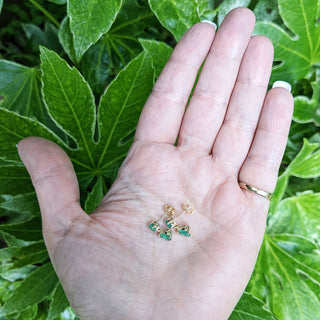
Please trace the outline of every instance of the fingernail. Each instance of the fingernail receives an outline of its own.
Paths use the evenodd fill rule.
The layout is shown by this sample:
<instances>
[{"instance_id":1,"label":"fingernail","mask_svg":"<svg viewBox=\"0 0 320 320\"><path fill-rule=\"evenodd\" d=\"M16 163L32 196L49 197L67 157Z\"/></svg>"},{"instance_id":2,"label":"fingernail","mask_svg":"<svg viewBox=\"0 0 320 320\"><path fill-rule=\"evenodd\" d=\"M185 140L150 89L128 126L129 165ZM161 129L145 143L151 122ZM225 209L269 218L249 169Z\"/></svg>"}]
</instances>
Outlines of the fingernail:
<instances>
[{"instance_id":1,"label":"fingernail","mask_svg":"<svg viewBox=\"0 0 320 320\"><path fill-rule=\"evenodd\" d=\"M282 81L275 81L272 87L272 88L281 87L287 89L290 93L291 91L291 86L288 82Z\"/></svg>"},{"instance_id":2,"label":"fingernail","mask_svg":"<svg viewBox=\"0 0 320 320\"><path fill-rule=\"evenodd\" d=\"M211 25L215 28L215 31L217 29L217 25L213 22L209 20L202 20L201 22L210 24Z\"/></svg>"},{"instance_id":3,"label":"fingernail","mask_svg":"<svg viewBox=\"0 0 320 320\"><path fill-rule=\"evenodd\" d=\"M256 36L258 34L253 33L252 36Z\"/></svg>"},{"instance_id":4,"label":"fingernail","mask_svg":"<svg viewBox=\"0 0 320 320\"><path fill-rule=\"evenodd\" d=\"M16 148L18 148L18 144L16 144Z\"/></svg>"}]
</instances>

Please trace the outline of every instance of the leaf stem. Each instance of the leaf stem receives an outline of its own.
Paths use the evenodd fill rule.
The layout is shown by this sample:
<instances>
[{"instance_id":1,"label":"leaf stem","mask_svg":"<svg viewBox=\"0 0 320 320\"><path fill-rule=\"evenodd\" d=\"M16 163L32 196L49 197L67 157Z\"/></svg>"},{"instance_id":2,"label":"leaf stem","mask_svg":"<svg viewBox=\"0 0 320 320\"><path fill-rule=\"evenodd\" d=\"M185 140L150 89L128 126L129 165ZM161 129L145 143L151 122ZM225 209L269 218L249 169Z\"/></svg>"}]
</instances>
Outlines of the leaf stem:
<instances>
[{"instance_id":1,"label":"leaf stem","mask_svg":"<svg viewBox=\"0 0 320 320\"><path fill-rule=\"evenodd\" d=\"M38 9L47 17L59 28L60 26L60 24L44 7L35 0L28 0Z\"/></svg>"}]
</instances>

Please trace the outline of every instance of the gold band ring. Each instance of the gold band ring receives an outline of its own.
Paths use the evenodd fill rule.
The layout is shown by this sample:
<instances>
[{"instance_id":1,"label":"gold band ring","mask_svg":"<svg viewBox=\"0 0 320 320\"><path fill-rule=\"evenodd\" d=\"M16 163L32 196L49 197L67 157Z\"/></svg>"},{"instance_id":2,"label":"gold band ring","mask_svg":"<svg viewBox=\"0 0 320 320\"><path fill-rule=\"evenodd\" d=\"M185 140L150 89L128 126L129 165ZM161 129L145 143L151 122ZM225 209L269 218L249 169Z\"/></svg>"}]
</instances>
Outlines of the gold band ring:
<instances>
[{"instance_id":1,"label":"gold band ring","mask_svg":"<svg viewBox=\"0 0 320 320\"><path fill-rule=\"evenodd\" d=\"M243 182L239 182L239 184L240 188L253 192L267 199L270 199L272 197L272 193L267 192L250 185Z\"/></svg>"}]
</instances>

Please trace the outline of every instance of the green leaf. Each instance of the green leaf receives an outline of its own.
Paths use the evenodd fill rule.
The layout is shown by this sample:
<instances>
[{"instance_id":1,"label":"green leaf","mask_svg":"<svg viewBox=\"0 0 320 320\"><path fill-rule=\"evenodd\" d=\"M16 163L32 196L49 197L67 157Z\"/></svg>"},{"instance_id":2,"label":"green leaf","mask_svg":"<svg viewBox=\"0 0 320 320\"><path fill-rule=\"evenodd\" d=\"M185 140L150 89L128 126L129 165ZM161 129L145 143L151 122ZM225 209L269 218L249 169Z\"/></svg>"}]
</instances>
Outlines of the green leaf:
<instances>
[{"instance_id":1,"label":"green leaf","mask_svg":"<svg viewBox=\"0 0 320 320\"><path fill-rule=\"evenodd\" d=\"M10 260L8 259L15 260L11 268L19 268L29 264L34 264L41 263L49 259L48 253L45 245L43 240L41 240L26 246L18 247L9 247L0 249L0 260Z\"/></svg>"},{"instance_id":2,"label":"green leaf","mask_svg":"<svg viewBox=\"0 0 320 320\"><path fill-rule=\"evenodd\" d=\"M0 193L5 194L9 194L13 195L30 192L34 190L33 186L31 182L30 177L25 167L19 166L0 166Z\"/></svg>"},{"instance_id":3,"label":"green leaf","mask_svg":"<svg viewBox=\"0 0 320 320\"><path fill-rule=\"evenodd\" d=\"M62 21L58 34L59 40L64 50L67 54L71 61L75 62L76 60L76 55L73 42L73 35L70 28L70 21L69 17L67 17Z\"/></svg>"},{"instance_id":4,"label":"green leaf","mask_svg":"<svg viewBox=\"0 0 320 320\"><path fill-rule=\"evenodd\" d=\"M43 239L42 234L41 223L41 219L40 217L36 217L32 219L21 223L15 224L10 224L0 225L0 230L14 236L16 238L28 241L34 241L41 240Z\"/></svg>"},{"instance_id":5,"label":"green leaf","mask_svg":"<svg viewBox=\"0 0 320 320\"><path fill-rule=\"evenodd\" d=\"M278 8L278 0L259 0L253 10L255 14L257 22L258 21L268 21L281 22L281 20Z\"/></svg>"},{"instance_id":6,"label":"green leaf","mask_svg":"<svg viewBox=\"0 0 320 320\"><path fill-rule=\"evenodd\" d=\"M17 268L13 269L13 264L11 263L7 263L9 264L1 264L0 267L0 276L7 280L11 282L14 282L26 278L31 272L35 270L36 267L32 265L27 265L21 268Z\"/></svg>"},{"instance_id":7,"label":"green leaf","mask_svg":"<svg viewBox=\"0 0 320 320\"><path fill-rule=\"evenodd\" d=\"M227 14L229 12L233 9L239 7L246 7L250 4L251 0L224 0L220 5L218 9L218 24L220 25Z\"/></svg>"},{"instance_id":8,"label":"green leaf","mask_svg":"<svg viewBox=\"0 0 320 320\"><path fill-rule=\"evenodd\" d=\"M320 76L317 80L311 83L313 91L313 94L310 100L307 96L298 96L294 98L294 109L293 118L296 122L303 123L308 123L313 122L320 127Z\"/></svg>"},{"instance_id":9,"label":"green leaf","mask_svg":"<svg viewBox=\"0 0 320 320\"><path fill-rule=\"evenodd\" d=\"M45 124L46 111L44 109L44 105L41 97L40 84L40 73L38 68L29 68L19 64L5 60L0 60L0 85L1 107L3 107L27 116L34 117Z\"/></svg>"},{"instance_id":10,"label":"green leaf","mask_svg":"<svg viewBox=\"0 0 320 320\"><path fill-rule=\"evenodd\" d=\"M106 87L120 71L123 68L143 50L139 42L139 38L144 38L155 37L160 38L164 32L158 30L162 28L155 16L150 9L146 0L141 1L131 0L127 0L118 15L116 20L106 35L102 36L98 43L90 48L86 53L81 60L79 67L82 73L90 84L94 92L98 94L102 94Z\"/></svg>"},{"instance_id":11,"label":"green leaf","mask_svg":"<svg viewBox=\"0 0 320 320\"><path fill-rule=\"evenodd\" d=\"M106 176L110 176L115 163L117 163L124 158L132 142L139 116L147 98L151 91L154 77L154 71L152 65L151 58L146 52L142 52L136 59L132 60L126 68L120 72L115 80L110 84L105 93L101 98L100 104L98 109L99 131L99 139L100 143L97 147L96 154L99 155L98 168L102 165L101 169Z\"/></svg>"},{"instance_id":12,"label":"green leaf","mask_svg":"<svg viewBox=\"0 0 320 320\"><path fill-rule=\"evenodd\" d=\"M56 286L58 281L58 279L54 270L51 263L48 263L34 270L28 277L24 279L20 286L16 289L10 298L5 303L0 310L0 315L4 316L13 312L20 312L24 310L30 306L40 302L50 295Z\"/></svg>"},{"instance_id":13,"label":"green leaf","mask_svg":"<svg viewBox=\"0 0 320 320\"><path fill-rule=\"evenodd\" d=\"M62 51L62 48L58 40L58 31L56 27L50 22L46 21L44 25L44 29L42 29L36 25L31 23L23 23L22 26L25 33L32 47L32 52L39 52L39 46L44 46L58 52Z\"/></svg>"},{"instance_id":14,"label":"green leaf","mask_svg":"<svg viewBox=\"0 0 320 320\"><path fill-rule=\"evenodd\" d=\"M275 319L271 312L267 308L264 302L258 299L249 293L245 291L233 312L229 318L229 320L244 320L242 319L251 320L275 320Z\"/></svg>"},{"instance_id":15,"label":"green leaf","mask_svg":"<svg viewBox=\"0 0 320 320\"><path fill-rule=\"evenodd\" d=\"M320 243L320 194L309 191L294 197L287 198L279 203L276 208L275 212L269 220L267 229L274 233L287 233L299 235L309 239L313 241L316 240Z\"/></svg>"},{"instance_id":16,"label":"green leaf","mask_svg":"<svg viewBox=\"0 0 320 320\"><path fill-rule=\"evenodd\" d=\"M53 320L57 318L69 305L69 301L68 301L63 289L61 283L59 282L54 293L50 306L48 315L47 320Z\"/></svg>"},{"instance_id":17,"label":"green leaf","mask_svg":"<svg viewBox=\"0 0 320 320\"><path fill-rule=\"evenodd\" d=\"M266 235L262 246L259 255L255 270L248 286L250 293L266 302L277 319L282 320L312 320L320 318L319 283L320 285L320 257L317 246L313 243L301 237L290 235L281 234L279 235Z\"/></svg>"},{"instance_id":18,"label":"green leaf","mask_svg":"<svg viewBox=\"0 0 320 320\"><path fill-rule=\"evenodd\" d=\"M150 6L152 10L155 14L162 25L172 33L177 41L183 36L183 35L190 27L204 19L213 20L215 13L209 5L209 2L206 0L188 0L184 1L172 0L164 0L160 1L156 0L148 0Z\"/></svg>"},{"instance_id":19,"label":"green leaf","mask_svg":"<svg viewBox=\"0 0 320 320\"><path fill-rule=\"evenodd\" d=\"M16 145L21 139L31 136L39 136L47 139L57 143L60 145L64 145L61 139L57 136L50 130L39 122L30 118L25 117L13 112L3 108L0 108L0 155L3 159L8 160L17 161L21 163L17 150Z\"/></svg>"},{"instance_id":20,"label":"green leaf","mask_svg":"<svg viewBox=\"0 0 320 320\"><path fill-rule=\"evenodd\" d=\"M49 1L56 4L61 5L65 4L67 1L68 0L47 0Z\"/></svg>"},{"instance_id":21,"label":"green leaf","mask_svg":"<svg viewBox=\"0 0 320 320\"><path fill-rule=\"evenodd\" d=\"M39 320L35 317L37 317L38 309L38 305L36 304L32 306L23 311L16 320L35 320L33 319Z\"/></svg>"},{"instance_id":22,"label":"green leaf","mask_svg":"<svg viewBox=\"0 0 320 320\"><path fill-rule=\"evenodd\" d=\"M104 181L102 177L100 176L97 180L91 191L88 196L85 203L85 212L89 213L88 214L95 210L100 202L104 196Z\"/></svg>"},{"instance_id":23,"label":"green leaf","mask_svg":"<svg viewBox=\"0 0 320 320\"><path fill-rule=\"evenodd\" d=\"M20 214L25 213L31 216L36 216L40 215L40 210L37 198L35 192L21 194L22 189L18 186L16 181L13 181L13 186L14 190L18 189L19 194L13 196L14 192L7 194L0 195L0 208L11 211L16 211L20 213ZM26 179L22 182L26 183L32 190L30 177L28 180L28 175L26 175ZM0 178L1 176L1 166L0 168ZM24 173L27 174L25 169Z\"/></svg>"},{"instance_id":24,"label":"green leaf","mask_svg":"<svg viewBox=\"0 0 320 320\"><path fill-rule=\"evenodd\" d=\"M152 64L155 70L155 77L158 78L163 68L168 61L172 53L173 49L165 43L164 42L160 42L153 40L140 39L139 41L141 44L144 50L148 52L152 59Z\"/></svg>"},{"instance_id":25,"label":"green leaf","mask_svg":"<svg viewBox=\"0 0 320 320\"><path fill-rule=\"evenodd\" d=\"M90 0L86 1L76 0L68 0L68 15L70 19L70 27L74 37L74 44L77 62L79 61L84 53L92 44L96 43L103 34L107 33L121 8L122 4L122 0L111 0L107 2L103 0Z\"/></svg>"},{"instance_id":26,"label":"green leaf","mask_svg":"<svg viewBox=\"0 0 320 320\"><path fill-rule=\"evenodd\" d=\"M41 240L28 245L29 246L20 247L19 251L13 256L15 259L13 266L15 268L19 268L23 266L28 265L42 263L48 260L49 260L48 252L45 245L43 240Z\"/></svg>"},{"instance_id":27,"label":"green leaf","mask_svg":"<svg viewBox=\"0 0 320 320\"><path fill-rule=\"evenodd\" d=\"M276 187L271 199L270 204L269 210L272 214L274 212L275 208L284 196L286 190L288 185L289 178L290 177L286 174L279 176L278 178Z\"/></svg>"},{"instance_id":28,"label":"green leaf","mask_svg":"<svg viewBox=\"0 0 320 320\"><path fill-rule=\"evenodd\" d=\"M1 13L3 5L3 0L0 0L0 13Z\"/></svg>"},{"instance_id":29,"label":"green leaf","mask_svg":"<svg viewBox=\"0 0 320 320\"><path fill-rule=\"evenodd\" d=\"M95 165L91 150L94 144L93 140L95 125L95 107L94 98L91 90L87 83L76 68L70 68L68 64L55 53L43 47L41 49L41 67L43 74L42 80L43 82L43 93L47 108L49 113L59 127L70 135L76 142L79 149L85 152L84 162L87 157L88 165L94 166Z\"/></svg>"},{"instance_id":30,"label":"green leaf","mask_svg":"<svg viewBox=\"0 0 320 320\"><path fill-rule=\"evenodd\" d=\"M302 0L278 0L280 14L285 24L294 34L294 37L282 28L277 25L270 22L257 22L254 33L265 35L271 39L275 48L274 60L282 63L274 67L271 78L271 81L282 79L291 82L303 78L309 71L312 66L320 62L320 30L319 23L316 23L318 17L320 2L316 0L300 1Z\"/></svg>"},{"instance_id":31,"label":"green leaf","mask_svg":"<svg viewBox=\"0 0 320 320\"><path fill-rule=\"evenodd\" d=\"M304 139L304 143L302 148L299 153L287 168L286 173L297 177L304 178L311 178L320 176L320 150L316 150L319 148L319 144L315 143L309 143L307 139Z\"/></svg>"}]
</instances>

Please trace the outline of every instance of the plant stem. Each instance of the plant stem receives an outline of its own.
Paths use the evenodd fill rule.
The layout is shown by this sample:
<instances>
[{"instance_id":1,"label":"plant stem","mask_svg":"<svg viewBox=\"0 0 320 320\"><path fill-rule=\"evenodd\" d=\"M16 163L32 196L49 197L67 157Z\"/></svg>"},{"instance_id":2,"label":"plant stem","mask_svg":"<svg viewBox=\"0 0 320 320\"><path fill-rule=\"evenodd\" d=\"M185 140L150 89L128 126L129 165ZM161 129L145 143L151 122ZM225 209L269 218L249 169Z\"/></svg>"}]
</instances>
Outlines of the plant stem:
<instances>
[{"instance_id":1,"label":"plant stem","mask_svg":"<svg viewBox=\"0 0 320 320\"><path fill-rule=\"evenodd\" d=\"M60 23L47 11L44 7L35 0L28 0L38 9L54 23L58 28L60 27Z\"/></svg>"}]
</instances>

